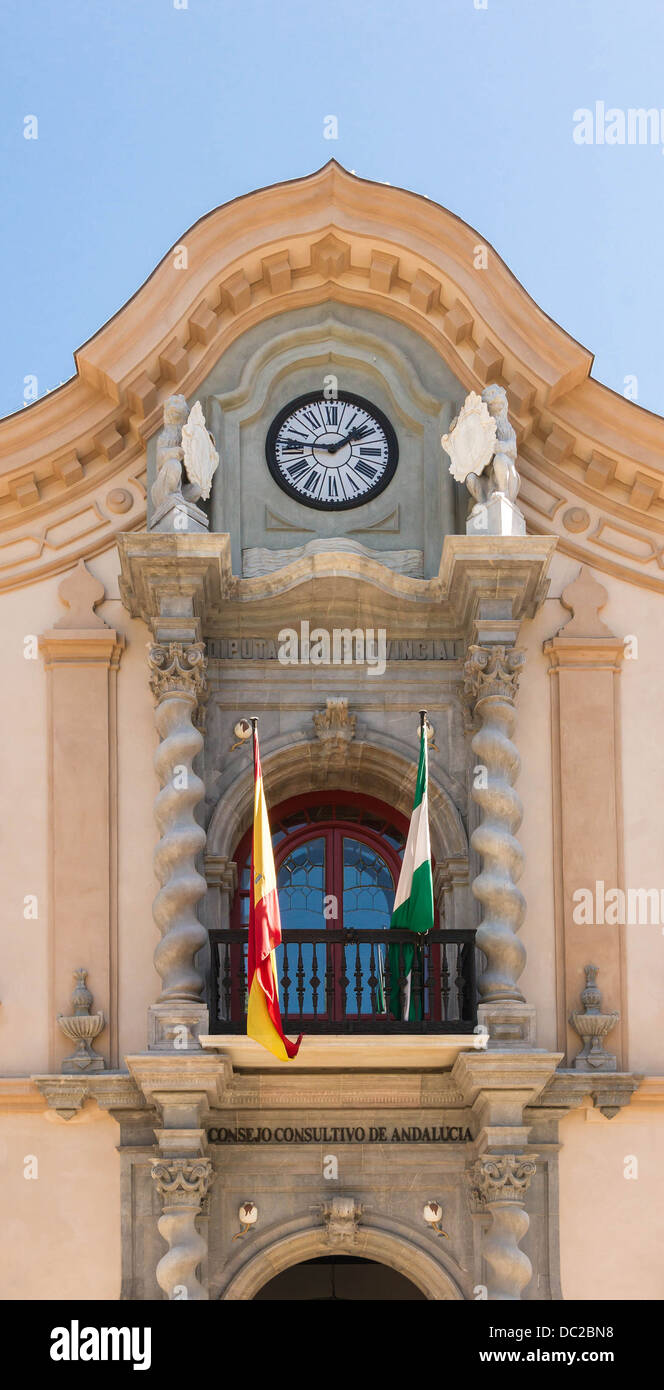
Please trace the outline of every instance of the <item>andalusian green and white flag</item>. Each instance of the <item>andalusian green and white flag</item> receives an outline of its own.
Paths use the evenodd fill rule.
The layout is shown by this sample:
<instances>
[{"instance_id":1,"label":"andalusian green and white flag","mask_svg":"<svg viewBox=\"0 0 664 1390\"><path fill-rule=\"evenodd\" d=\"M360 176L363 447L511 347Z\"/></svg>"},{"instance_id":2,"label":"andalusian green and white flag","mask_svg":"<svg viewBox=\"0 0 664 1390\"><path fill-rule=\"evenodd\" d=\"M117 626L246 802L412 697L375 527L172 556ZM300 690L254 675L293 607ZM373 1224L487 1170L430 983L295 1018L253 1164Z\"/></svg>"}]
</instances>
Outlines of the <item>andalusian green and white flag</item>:
<instances>
[{"instance_id":1,"label":"andalusian green and white flag","mask_svg":"<svg viewBox=\"0 0 664 1390\"><path fill-rule=\"evenodd\" d=\"M434 927L434 904L428 812L428 783L426 722L422 719L418 770L413 810L389 929L405 929L417 934L425 933ZM390 948L390 1011L393 1016L407 1021L422 1018L422 997L414 998L412 990L412 968L416 946L394 944ZM403 1001L400 998L399 978L402 972L406 980Z\"/></svg>"}]
</instances>

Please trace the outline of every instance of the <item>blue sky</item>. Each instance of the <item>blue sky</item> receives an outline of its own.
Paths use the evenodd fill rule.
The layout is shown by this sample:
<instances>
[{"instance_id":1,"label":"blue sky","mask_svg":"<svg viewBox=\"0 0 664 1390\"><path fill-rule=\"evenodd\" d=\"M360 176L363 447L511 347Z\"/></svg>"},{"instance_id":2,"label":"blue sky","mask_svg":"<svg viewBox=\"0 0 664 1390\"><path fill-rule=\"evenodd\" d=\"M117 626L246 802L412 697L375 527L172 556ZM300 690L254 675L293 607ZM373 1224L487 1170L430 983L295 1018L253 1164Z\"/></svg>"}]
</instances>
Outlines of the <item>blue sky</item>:
<instances>
[{"instance_id":1,"label":"blue sky","mask_svg":"<svg viewBox=\"0 0 664 1390\"><path fill-rule=\"evenodd\" d=\"M359 174L411 188L451 208L489 240L540 305L596 355L594 376L622 393L626 376L637 376L639 405L664 414L664 358L661 324L664 295L664 135L649 145L578 145L573 140L574 112L602 101L610 108L664 108L664 4L658 0L525 0L461 0L338 0L315 4L304 0L186 0L102 0L16 0L4 6L0 27L2 62L0 153L4 197L0 248L5 309L0 347L0 414L22 408L25 375L37 375L39 395L73 374L73 352L131 296L169 247L209 209L255 187L311 172L332 156ZM324 116L338 116L339 139L323 139ZM38 117L38 139L25 139L25 116Z\"/></svg>"}]
</instances>

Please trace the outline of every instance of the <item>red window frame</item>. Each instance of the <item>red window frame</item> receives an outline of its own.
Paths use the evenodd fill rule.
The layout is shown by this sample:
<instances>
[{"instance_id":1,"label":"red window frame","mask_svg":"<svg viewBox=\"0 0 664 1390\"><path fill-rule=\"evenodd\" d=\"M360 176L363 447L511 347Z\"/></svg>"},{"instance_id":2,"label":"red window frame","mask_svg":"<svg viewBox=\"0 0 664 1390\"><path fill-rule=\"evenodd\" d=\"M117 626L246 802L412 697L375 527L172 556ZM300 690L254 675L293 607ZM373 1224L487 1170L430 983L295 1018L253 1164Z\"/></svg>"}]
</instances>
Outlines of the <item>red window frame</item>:
<instances>
[{"instance_id":1,"label":"red window frame","mask_svg":"<svg viewBox=\"0 0 664 1390\"><path fill-rule=\"evenodd\" d=\"M395 829L403 836L404 844L408 833L408 822L405 816L373 797L358 792L326 791L291 797L270 810L270 826L273 837L282 827L282 822L298 812L305 812L331 806L333 814L324 820L314 818L286 833L274 847L274 861L277 872L291 851L307 841L324 837L333 844L333 854L325 856L325 894L334 893L342 907L338 920L328 919L331 927L343 927L343 866L342 839L344 834L371 846L387 863L396 886L401 868L401 855L384 837L385 830ZM242 886L243 872L250 862L252 831L250 827L242 837L234 856L238 871L238 887L231 913L231 927L242 927L242 900L249 897L249 889ZM338 807L355 807L359 813L357 821L336 814ZM378 820L382 831L361 822L362 811Z\"/></svg>"},{"instance_id":2,"label":"red window frame","mask_svg":"<svg viewBox=\"0 0 664 1390\"><path fill-rule=\"evenodd\" d=\"M408 819L401 813L378 799L362 793L326 789L290 798L270 808L270 823L273 836L283 829L285 834L274 846L275 865L277 872L288 855L299 845L316 838L326 838L324 895L335 894L339 903L340 914L337 919L327 919L326 925L332 928L343 928L343 837L362 841L376 851L388 865L396 887L402 863L401 854L385 837L385 831L396 830L402 838L402 849L408 832ZM238 887L232 907L230 924L233 929L246 927L242 920L242 903L249 898L249 887L243 887L244 871L250 864L252 828L250 827L240 841L234 857L238 868ZM332 945L334 978L336 982L334 1007L336 1016L341 1015L340 959L341 948ZM307 815L306 822L290 830L282 823L298 813ZM331 815L320 819L320 810L329 807ZM347 816L348 807L357 812L357 819ZM236 979L239 961L233 965L233 974ZM239 1000L233 999L233 1013L239 1006ZM371 820L363 824L363 815ZM308 811L319 813L310 817ZM233 955L240 948L232 948Z\"/></svg>"}]
</instances>

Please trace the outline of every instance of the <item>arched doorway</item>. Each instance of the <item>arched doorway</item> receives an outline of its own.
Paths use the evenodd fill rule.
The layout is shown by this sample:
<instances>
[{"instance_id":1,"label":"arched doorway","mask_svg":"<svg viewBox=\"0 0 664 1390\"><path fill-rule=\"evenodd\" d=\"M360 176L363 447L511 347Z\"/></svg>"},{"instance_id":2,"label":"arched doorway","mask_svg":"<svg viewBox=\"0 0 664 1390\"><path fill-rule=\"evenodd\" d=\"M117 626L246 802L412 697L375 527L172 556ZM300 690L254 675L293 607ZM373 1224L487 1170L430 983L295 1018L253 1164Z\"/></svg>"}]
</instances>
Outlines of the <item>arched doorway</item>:
<instances>
[{"instance_id":1,"label":"arched doorway","mask_svg":"<svg viewBox=\"0 0 664 1390\"><path fill-rule=\"evenodd\" d=\"M383 1268L398 1275L427 1301L464 1300L462 1272L446 1251L436 1248L425 1250L406 1228L390 1230L360 1227L353 1243L352 1263L358 1260L369 1269L368 1280L385 1278ZM339 1258L336 1250L331 1250L323 1230L317 1226L269 1239L258 1249L239 1249L219 1280L211 1280L210 1297L231 1301L251 1301L275 1279L293 1269L309 1271L318 1267L318 1260L329 1267L331 1260ZM329 1271L328 1283L323 1285L322 1299L330 1298ZM359 1285L364 1275L353 1275ZM336 1273L337 1295L340 1289Z\"/></svg>"},{"instance_id":2,"label":"arched doorway","mask_svg":"<svg viewBox=\"0 0 664 1390\"><path fill-rule=\"evenodd\" d=\"M295 1264L272 1278L254 1295L254 1301L427 1301L424 1293L410 1280L396 1270L375 1260L344 1255L324 1255Z\"/></svg>"}]
</instances>

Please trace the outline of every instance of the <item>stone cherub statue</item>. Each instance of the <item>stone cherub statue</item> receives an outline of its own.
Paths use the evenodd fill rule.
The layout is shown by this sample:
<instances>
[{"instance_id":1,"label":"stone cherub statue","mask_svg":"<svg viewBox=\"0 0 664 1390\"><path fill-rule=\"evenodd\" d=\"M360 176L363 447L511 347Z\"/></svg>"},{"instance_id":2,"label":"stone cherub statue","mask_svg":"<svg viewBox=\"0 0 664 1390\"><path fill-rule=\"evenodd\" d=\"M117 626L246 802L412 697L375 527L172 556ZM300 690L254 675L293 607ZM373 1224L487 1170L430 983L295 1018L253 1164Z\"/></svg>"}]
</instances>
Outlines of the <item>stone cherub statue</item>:
<instances>
[{"instance_id":1,"label":"stone cherub statue","mask_svg":"<svg viewBox=\"0 0 664 1390\"><path fill-rule=\"evenodd\" d=\"M157 475L151 489L151 499L156 514L164 515L169 509L169 504L185 513L199 512L200 518L206 522L205 515L192 505L200 499L209 497L212 479L219 462L219 458L212 436L206 427L200 402L196 401L190 413L186 398L182 395L173 395L164 404L164 426L157 440L156 459ZM189 481L183 484L183 469Z\"/></svg>"},{"instance_id":2,"label":"stone cherub statue","mask_svg":"<svg viewBox=\"0 0 664 1390\"><path fill-rule=\"evenodd\" d=\"M521 480L516 468L517 452L516 432L509 422L507 396L503 387L493 384L486 387L481 397L472 392L468 395L460 412L453 422L448 433L442 436L441 444L451 458L450 473L458 481L465 483L476 505L470 515L468 531L487 530L487 525L477 523L478 516L486 515L489 505L494 502L499 506L501 499L510 504L520 523L524 520L515 505Z\"/></svg>"}]
</instances>

